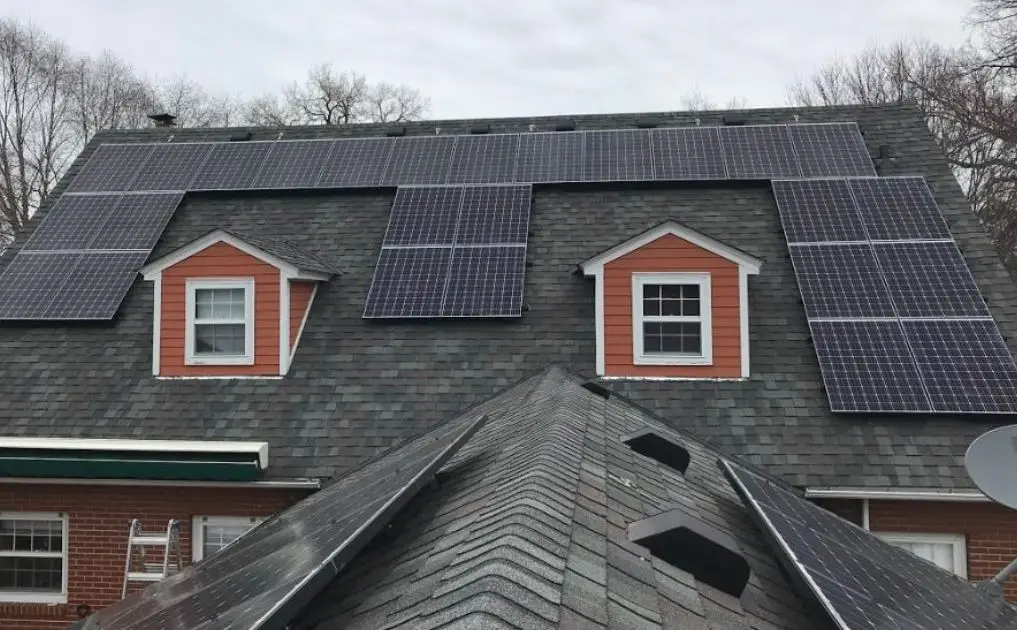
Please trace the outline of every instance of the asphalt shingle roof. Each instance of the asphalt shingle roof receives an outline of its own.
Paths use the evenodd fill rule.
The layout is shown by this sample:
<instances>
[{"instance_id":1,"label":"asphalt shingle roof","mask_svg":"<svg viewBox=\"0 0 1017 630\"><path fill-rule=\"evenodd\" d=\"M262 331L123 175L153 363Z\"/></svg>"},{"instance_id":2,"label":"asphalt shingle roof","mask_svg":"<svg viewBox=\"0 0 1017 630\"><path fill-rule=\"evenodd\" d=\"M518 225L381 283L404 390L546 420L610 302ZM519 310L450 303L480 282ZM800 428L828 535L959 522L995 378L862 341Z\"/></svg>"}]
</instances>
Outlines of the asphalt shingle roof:
<instances>
[{"instance_id":1,"label":"asphalt shingle roof","mask_svg":"<svg viewBox=\"0 0 1017 630\"><path fill-rule=\"evenodd\" d=\"M151 376L152 286L138 279L112 325L5 325L0 328L0 435L190 439L269 440L272 477L326 477L354 466L384 447L454 414L550 363L559 361L588 376L594 373L594 283L574 273L577 264L669 218L764 260L761 274L749 279L752 378L744 381L612 381L609 386L716 446L799 485L937 488L971 488L961 460L967 444L986 429L1010 422L1004 417L839 415L830 413L770 186L718 183L663 186L536 186L534 193L523 318L506 321L366 321L360 318L395 192L390 189L307 195L264 193L187 195L153 254L153 260L218 227L243 233L269 234L307 252L328 256L344 273L319 289L288 377L274 380L171 380ZM858 121L871 153L886 143L898 157L881 165L881 174L921 174L928 180L980 288L1013 349L1017 334L1017 291L914 107L906 106L744 111L749 123L786 123L796 113L802 122ZM71 175L98 142L228 140L232 130L150 130L102 134L76 163ZM383 134L384 125L339 127L254 130L255 139ZM647 115L574 116L579 129L630 127ZM554 118L490 120L491 132L553 129ZM721 112L652 114L664 125L719 124ZM408 134L465 133L474 121L407 123Z\"/></svg>"},{"instance_id":2,"label":"asphalt shingle roof","mask_svg":"<svg viewBox=\"0 0 1017 630\"><path fill-rule=\"evenodd\" d=\"M221 230L235 237L302 270L331 274L342 273L335 265L327 262L326 257L308 252L282 239L278 238L260 236L245 232L241 232L234 230Z\"/></svg>"}]
</instances>

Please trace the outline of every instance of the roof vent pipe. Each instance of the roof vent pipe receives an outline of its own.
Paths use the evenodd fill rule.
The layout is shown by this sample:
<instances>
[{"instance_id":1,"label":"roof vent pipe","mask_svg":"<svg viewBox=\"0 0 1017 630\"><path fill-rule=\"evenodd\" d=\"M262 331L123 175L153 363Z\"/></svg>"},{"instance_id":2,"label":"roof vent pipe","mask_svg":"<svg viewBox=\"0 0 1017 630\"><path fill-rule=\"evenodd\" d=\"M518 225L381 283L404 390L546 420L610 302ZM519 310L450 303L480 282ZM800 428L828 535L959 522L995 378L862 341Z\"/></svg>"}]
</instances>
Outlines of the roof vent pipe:
<instances>
[{"instance_id":1,"label":"roof vent pipe","mask_svg":"<svg viewBox=\"0 0 1017 630\"><path fill-rule=\"evenodd\" d=\"M176 116L166 113L159 113L157 114L152 114L148 115L148 118L153 121L156 127L171 127L176 125L175 120Z\"/></svg>"},{"instance_id":2,"label":"roof vent pipe","mask_svg":"<svg viewBox=\"0 0 1017 630\"><path fill-rule=\"evenodd\" d=\"M722 124L725 126L741 126L745 125L747 121L744 116L730 115L724 115L722 118Z\"/></svg>"}]
</instances>

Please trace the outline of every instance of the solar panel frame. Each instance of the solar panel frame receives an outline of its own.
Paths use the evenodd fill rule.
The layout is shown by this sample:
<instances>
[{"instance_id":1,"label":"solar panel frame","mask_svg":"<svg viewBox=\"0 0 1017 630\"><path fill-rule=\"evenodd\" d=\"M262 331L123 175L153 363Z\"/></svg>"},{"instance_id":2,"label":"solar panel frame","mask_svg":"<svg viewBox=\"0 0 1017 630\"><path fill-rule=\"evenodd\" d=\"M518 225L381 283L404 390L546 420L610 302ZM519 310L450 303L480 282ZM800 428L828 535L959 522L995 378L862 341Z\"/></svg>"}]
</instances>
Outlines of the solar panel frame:
<instances>
[{"instance_id":1,"label":"solar panel frame","mask_svg":"<svg viewBox=\"0 0 1017 630\"><path fill-rule=\"evenodd\" d=\"M921 317L941 318L964 317L992 317L987 306L956 243L952 241L924 242L906 242L880 242L873 244L874 252L898 315L903 318Z\"/></svg>"},{"instance_id":2,"label":"solar panel frame","mask_svg":"<svg viewBox=\"0 0 1017 630\"><path fill-rule=\"evenodd\" d=\"M721 146L719 133L716 127L688 127L686 128L655 128L650 131L654 172L654 181L718 180L728 179L727 168Z\"/></svg>"},{"instance_id":3,"label":"solar panel frame","mask_svg":"<svg viewBox=\"0 0 1017 630\"><path fill-rule=\"evenodd\" d=\"M145 250L147 254L157 243L184 196L183 192L164 192L160 193L125 193L107 216L102 228L89 243L87 249L118 250Z\"/></svg>"},{"instance_id":4,"label":"solar panel frame","mask_svg":"<svg viewBox=\"0 0 1017 630\"><path fill-rule=\"evenodd\" d=\"M505 183L514 182L520 143L520 134L478 134L457 136L448 171L447 183L452 184L485 183Z\"/></svg>"},{"instance_id":5,"label":"solar panel frame","mask_svg":"<svg viewBox=\"0 0 1017 630\"><path fill-rule=\"evenodd\" d=\"M128 190L132 182L149 157L157 144L104 144L98 146L67 187L66 192L114 192Z\"/></svg>"},{"instance_id":6,"label":"solar panel frame","mask_svg":"<svg viewBox=\"0 0 1017 630\"><path fill-rule=\"evenodd\" d=\"M932 405L911 351L898 320L810 320L809 325L831 412L898 413L915 413L932 411Z\"/></svg>"},{"instance_id":7,"label":"solar panel frame","mask_svg":"<svg viewBox=\"0 0 1017 630\"><path fill-rule=\"evenodd\" d=\"M895 240L952 240L952 236L933 196L923 177L906 176L881 178L851 178L848 182L858 212L870 241Z\"/></svg>"},{"instance_id":8,"label":"solar panel frame","mask_svg":"<svg viewBox=\"0 0 1017 630\"><path fill-rule=\"evenodd\" d=\"M381 249L367 297L363 314L363 318L440 318L449 275L452 247L412 247L390 248L386 247Z\"/></svg>"},{"instance_id":9,"label":"solar panel frame","mask_svg":"<svg viewBox=\"0 0 1017 630\"><path fill-rule=\"evenodd\" d=\"M788 246L807 317L811 320L819 318L877 318L896 317L896 312L871 246L867 243L852 243L848 244L794 244Z\"/></svg>"},{"instance_id":10,"label":"solar panel frame","mask_svg":"<svg viewBox=\"0 0 1017 630\"><path fill-rule=\"evenodd\" d=\"M748 126L725 126L717 128L729 180L743 180L800 178L802 174L786 125L752 125Z\"/></svg>"},{"instance_id":11,"label":"solar panel frame","mask_svg":"<svg viewBox=\"0 0 1017 630\"><path fill-rule=\"evenodd\" d=\"M189 190L198 191L239 190L247 190L252 188L254 179L275 143L269 141L217 142L200 170L196 174L190 185Z\"/></svg>"},{"instance_id":12,"label":"solar panel frame","mask_svg":"<svg viewBox=\"0 0 1017 630\"><path fill-rule=\"evenodd\" d=\"M154 146L153 150L129 186L129 191L149 191L153 190L166 191L186 191L212 151L214 143L162 143Z\"/></svg>"},{"instance_id":13,"label":"solar panel frame","mask_svg":"<svg viewBox=\"0 0 1017 630\"><path fill-rule=\"evenodd\" d=\"M441 315L447 318L501 318L518 317L522 315L526 252L526 245L509 245L503 246L469 247L455 247L452 254L448 282Z\"/></svg>"},{"instance_id":14,"label":"solar panel frame","mask_svg":"<svg viewBox=\"0 0 1017 630\"><path fill-rule=\"evenodd\" d=\"M460 245L507 244L524 244L528 241L529 220L532 201L532 186L528 184L513 184L490 186L467 186L463 188L462 204L455 235L455 244Z\"/></svg>"},{"instance_id":15,"label":"solar panel frame","mask_svg":"<svg viewBox=\"0 0 1017 630\"><path fill-rule=\"evenodd\" d=\"M875 177L877 174L860 130L856 122L844 123L807 123L789 124L787 128L803 177L813 177L837 175L844 176L868 176Z\"/></svg>"},{"instance_id":16,"label":"solar panel frame","mask_svg":"<svg viewBox=\"0 0 1017 630\"><path fill-rule=\"evenodd\" d=\"M82 255L78 252L64 252L43 251L39 252L18 252L0 274L0 320L45 320L50 306L58 297L68 277L69 271L74 268Z\"/></svg>"},{"instance_id":17,"label":"solar panel frame","mask_svg":"<svg viewBox=\"0 0 1017 630\"><path fill-rule=\"evenodd\" d=\"M772 180L771 185L777 204L782 226L788 243L837 242L863 242L868 240L868 236L856 207L846 179L813 179L809 180Z\"/></svg>"},{"instance_id":18,"label":"solar panel frame","mask_svg":"<svg viewBox=\"0 0 1017 630\"><path fill-rule=\"evenodd\" d=\"M994 321L990 319L970 320L902 320L902 326L920 373L929 391L934 411L978 414L1017 413L1017 365Z\"/></svg>"},{"instance_id":19,"label":"solar panel frame","mask_svg":"<svg viewBox=\"0 0 1017 630\"><path fill-rule=\"evenodd\" d=\"M450 172L452 158L457 142L457 136L411 136L392 139L392 152L382 179L385 184L398 186L411 185L434 185L446 183Z\"/></svg>"},{"instance_id":20,"label":"solar panel frame","mask_svg":"<svg viewBox=\"0 0 1017 630\"><path fill-rule=\"evenodd\" d=\"M585 146L585 132L537 132L520 135L520 143L515 176L515 181L522 183L574 183L583 181Z\"/></svg>"},{"instance_id":21,"label":"solar panel frame","mask_svg":"<svg viewBox=\"0 0 1017 630\"><path fill-rule=\"evenodd\" d=\"M653 152L652 140L649 129L625 129L621 130L585 131L583 182L652 181L654 177Z\"/></svg>"},{"instance_id":22,"label":"solar panel frame","mask_svg":"<svg viewBox=\"0 0 1017 630\"><path fill-rule=\"evenodd\" d=\"M48 251L86 249L92 241L102 230L105 223L120 201L123 193L109 194L63 194L49 211L23 247L22 251Z\"/></svg>"},{"instance_id":23,"label":"solar panel frame","mask_svg":"<svg viewBox=\"0 0 1017 630\"><path fill-rule=\"evenodd\" d=\"M463 187L453 186L401 186L397 190L389 216L389 220L383 240L383 246L408 245L445 245L450 246L455 242L457 227L463 201L464 191Z\"/></svg>"},{"instance_id":24,"label":"solar panel frame","mask_svg":"<svg viewBox=\"0 0 1017 630\"><path fill-rule=\"evenodd\" d=\"M147 259L149 252L114 252L94 250L83 252L68 272L66 280L57 296L46 309L45 320L108 320L114 316L137 276L137 272Z\"/></svg>"},{"instance_id":25,"label":"solar panel frame","mask_svg":"<svg viewBox=\"0 0 1017 630\"><path fill-rule=\"evenodd\" d=\"M352 138L336 139L327 160L323 165L316 187L321 188L370 188L383 186L384 174L394 149L394 138Z\"/></svg>"},{"instance_id":26,"label":"solar panel frame","mask_svg":"<svg viewBox=\"0 0 1017 630\"><path fill-rule=\"evenodd\" d=\"M310 189L315 187L319 180L321 172L335 144L330 140L280 140L272 143L271 148L253 179L250 188L255 189Z\"/></svg>"}]
</instances>

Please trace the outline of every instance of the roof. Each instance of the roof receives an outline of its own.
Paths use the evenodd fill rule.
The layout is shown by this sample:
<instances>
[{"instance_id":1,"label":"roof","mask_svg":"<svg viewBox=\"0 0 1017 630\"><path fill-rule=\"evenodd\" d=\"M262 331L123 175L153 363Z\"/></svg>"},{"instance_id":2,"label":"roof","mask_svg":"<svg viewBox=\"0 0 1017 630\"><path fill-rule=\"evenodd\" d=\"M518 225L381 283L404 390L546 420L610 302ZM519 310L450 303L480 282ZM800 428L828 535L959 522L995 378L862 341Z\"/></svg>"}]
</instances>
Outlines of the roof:
<instances>
[{"instance_id":1,"label":"roof","mask_svg":"<svg viewBox=\"0 0 1017 630\"><path fill-rule=\"evenodd\" d=\"M830 413L773 196L767 184L699 183L668 186L534 186L524 298L529 309L516 321L367 322L361 316L394 195L392 188L326 194L260 193L187 195L154 251L152 261L216 228L272 236L333 259L345 275L319 288L287 378L270 380L167 380L151 376L152 283L136 280L113 323L92 326L0 325L0 436L268 441L272 455L272 478L327 477L353 467L390 444L453 415L545 365L558 361L585 375L595 374L594 282L573 272L578 264L669 219L763 261L762 274L748 278L752 375L745 381L611 381L610 387L726 452L740 456L795 484L819 487L971 488L961 460L967 443L986 430L1010 421L1003 417L841 415ZM1012 351L1017 340L1017 291L914 106L902 105L744 111L748 123L785 123L796 114L802 122L858 121L871 153L888 144L898 157L881 164L882 175L921 174L926 178ZM74 164L64 186L99 142L228 140L233 130L150 129L100 134ZM654 119L665 125L719 124L723 112L575 116L578 129L633 127L639 119ZM385 125L252 130L256 139L384 134ZM549 129L566 117L485 120L493 132ZM466 133L476 120L406 123L407 134ZM35 218L10 251L15 251L38 222Z\"/></svg>"}]
</instances>

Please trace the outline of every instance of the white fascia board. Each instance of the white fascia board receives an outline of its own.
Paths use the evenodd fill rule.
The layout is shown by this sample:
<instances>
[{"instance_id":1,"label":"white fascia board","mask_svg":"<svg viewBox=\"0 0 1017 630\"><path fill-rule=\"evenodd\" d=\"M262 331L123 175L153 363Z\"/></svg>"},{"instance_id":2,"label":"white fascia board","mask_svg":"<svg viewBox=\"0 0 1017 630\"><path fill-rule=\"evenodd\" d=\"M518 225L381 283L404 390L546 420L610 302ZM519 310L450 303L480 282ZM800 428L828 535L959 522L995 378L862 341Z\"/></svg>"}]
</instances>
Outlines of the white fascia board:
<instances>
[{"instance_id":1,"label":"white fascia board","mask_svg":"<svg viewBox=\"0 0 1017 630\"><path fill-rule=\"evenodd\" d=\"M185 260L218 243L223 242L247 254L279 269L287 275L300 276L301 273L318 277L323 276L327 279L327 275L314 272L303 272L293 265L273 255L263 251L222 230L216 230L195 240L165 256L148 264L139 271L146 280L152 280L164 270Z\"/></svg>"},{"instance_id":2,"label":"white fascia board","mask_svg":"<svg viewBox=\"0 0 1017 630\"><path fill-rule=\"evenodd\" d=\"M667 221L608 250L581 263L580 267L585 275L590 276L598 275L606 264L646 245L666 235L672 235L726 259L745 269L748 274L759 274L762 263L760 259L701 234L672 221Z\"/></svg>"},{"instance_id":3,"label":"white fascia board","mask_svg":"<svg viewBox=\"0 0 1017 630\"><path fill-rule=\"evenodd\" d=\"M265 469L268 465L268 442L153 440L53 438L0 437L0 449L66 450L71 451L85 451L164 452L219 453L246 453L257 454L260 468Z\"/></svg>"},{"instance_id":4,"label":"white fascia board","mask_svg":"<svg viewBox=\"0 0 1017 630\"><path fill-rule=\"evenodd\" d=\"M805 488L805 497L810 498L833 499L897 500L960 502L991 502L989 498L981 492L973 490L880 488Z\"/></svg>"}]
</instances>

